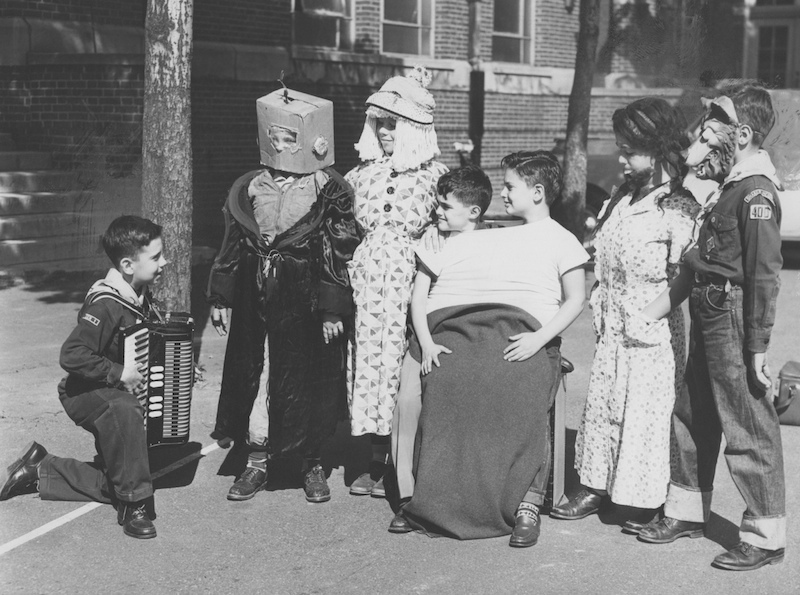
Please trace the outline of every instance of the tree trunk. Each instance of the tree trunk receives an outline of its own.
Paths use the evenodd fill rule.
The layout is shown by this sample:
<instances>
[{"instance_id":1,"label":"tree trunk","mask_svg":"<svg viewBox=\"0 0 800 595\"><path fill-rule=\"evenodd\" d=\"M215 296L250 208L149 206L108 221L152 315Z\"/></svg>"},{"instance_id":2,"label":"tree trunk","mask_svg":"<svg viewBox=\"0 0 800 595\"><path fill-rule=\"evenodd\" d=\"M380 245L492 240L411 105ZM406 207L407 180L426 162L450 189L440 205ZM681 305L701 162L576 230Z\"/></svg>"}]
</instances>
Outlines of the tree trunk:
<instances>
[{"instance_id":1,"label":"tree trunk","mask_svg":"<svg viewBox=\"0 0 800 595\"><path fill-rule=\"evenodd\" d=\"M596 52L599 34L600 0L580 0L579 29L575 65L575 74L569 102L564 163L564 187L561 206L556 210L554 217L582 241L584 233L584 217L587 168L587 144L591 102L591 93L596 61Z\"/></svg>"},{"instance_id":2,"label":"tree trunk","mask_svg":"<svg viewBox=\"0 0 800 595\"><path fill-rule=\"evenodd\" d=\"M192 231L192 163L190 81L191 69L193 0L148 0L146 20L145 80L144 91L142 203L143 215L162 225L165 256L169 263L162 275L161 281L155 289L156 296L169 310L190 311Z\"/></svg>"}]
</instances>

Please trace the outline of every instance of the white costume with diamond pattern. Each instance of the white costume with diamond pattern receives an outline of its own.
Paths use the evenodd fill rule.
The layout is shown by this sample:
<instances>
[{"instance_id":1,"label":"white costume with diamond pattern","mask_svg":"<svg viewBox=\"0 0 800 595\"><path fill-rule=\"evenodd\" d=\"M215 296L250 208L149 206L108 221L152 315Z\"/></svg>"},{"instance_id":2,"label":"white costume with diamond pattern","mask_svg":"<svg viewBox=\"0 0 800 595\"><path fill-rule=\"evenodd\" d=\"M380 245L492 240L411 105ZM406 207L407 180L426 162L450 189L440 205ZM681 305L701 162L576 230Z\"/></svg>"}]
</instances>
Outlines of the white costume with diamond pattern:
<instances>
[{"instance_id":1,"label":"white costume with diamond pattern","mask_svg":"<svg viewBox=\"0 0 800 595\"><path fill-rule=\"evenodd\" d=\"M417 169L395 172L387 158L356 167L347 174L346 179L355 190L355 216L364 236L348 266L356 309L355 336L349 352L348 395L352 435L366 434L390 435L402 360L406 349L406 320L415 268L414 247L429 223L436 206L436 183L447 167L433 160Z\"/></svg>"}]
</instances>

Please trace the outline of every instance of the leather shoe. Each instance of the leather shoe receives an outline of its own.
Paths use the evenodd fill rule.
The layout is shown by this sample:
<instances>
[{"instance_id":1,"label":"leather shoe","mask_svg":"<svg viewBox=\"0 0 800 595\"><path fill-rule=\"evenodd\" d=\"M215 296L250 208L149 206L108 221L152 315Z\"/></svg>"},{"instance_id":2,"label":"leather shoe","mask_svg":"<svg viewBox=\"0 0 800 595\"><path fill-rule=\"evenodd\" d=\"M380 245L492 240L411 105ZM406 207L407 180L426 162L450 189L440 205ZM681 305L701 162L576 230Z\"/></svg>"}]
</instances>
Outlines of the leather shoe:
<instances>
[{"instance_id":1,"label":"leather shoe","mask_svg":"<svg viewBox=\"0 0 800 595\"><path fill-rule=\"evenodd\" d=\"M712 566L723 569L738 571L754 570L768 564L777 564L783 561L785 549L781 548L776 550L766 550L745 542L741 542L737 546L726 552L717 556L712 563Z\"/></svg>"},{"instance_id":2,"label":"leather shoe","mask_svg":"<svg viewBox=\"0 0 800 595\"><path fill-rule=\"evenodd\" d=\"M118 502L118 522L123 528L123 532L127 535L139 539L148 539L156 537L156 529L146 510L146 501L132 503L124 502Z\"/></svg>"},{"instance_id":3,"label":"leather shoe","mask_svg":"<svg viewBox=\"0 0 800 595\"><path fill-rule=\"evenodd\" d=\"M48 453L44 447L34 441L28 444L13 463L6 468L0 479L0 501L6 500L16 495L29 492L38 480L38 468L42 460Z\"/></svg>"},{"instance_id":4,"label":"leather shoe","mask_svg":"<svg viewBox=\"0 0 800 595\"><path fill-rule=\"evenodd\" d=\"M704 534L705 523L683 521L668 517L664 517L661 521L644 526L638 534L638 539L645 542L650 543L661 544L670 543L681 537L687 536L694 539L702 537Z\"/></svg>"},{"instance_id":5,"label":"leather shoe","mask_svg":"<svg viewBox=\"0 0 800 595\"><path fill-rule=\"evenodd\" d=\"M325 473L321 465L317 465L305 473L304 482L304 488L307 501L317 503L325 502L331 500L331 495L329 487L327 484Z\"/></svg>"},{"instance_id":6,"label":"leather shoe","mask_svg":"<svg viewBox=\"0 0 800 595\"><path fill-rule=\"evenodd\" d=\"M386 498L386 490L384 484L384 480L385 476L383 476L374 484L370 493L372 497L377 498Z\"/></svg>"},{"instance_id":7,"label":"leather shoe","mask_svg":"<svg viewBox=\"0 0 800 595\"><path fill-rule=\"evenodd\" d=\"M238 501L249 500L255 496L255 494L266 486L267 479L267 475L266 471L253 467L247 467L237 480L231 487L227 495L227 500Z\"/></svg>"},{"instance_id":8,"label":"leather shoe","mask_svg":"<svg viewBox=\"0 0 800 595\"><path fill-rule=\"evenodd\" d=\"M412 532L413 529L404 515L401 508L394 516L389 526L388 531L395 534L402 534Z\"/></svg>"},{"instance_id":9,"label":"leather shoe","mask_svg":"<svg viewBox=\"0 0 800 595\"><path fill-rule=\"evenodd\" d=\"M655 524L659 521L660 515L659 516L660 509L655 510L651 509L642 509L642 512L626 520L622 526L622 532L629 534L638 535L642 530L646 526Z\"/></svg>"},{"instance_id":10,"label":"leather shoe","mask_svg":"<svg viewBox=\"0 0 800 595\"><path fill-rule=\"evenodd\" d=\"M568 520L576 520L584 518L599 511L603 498L604 497L585 488L563 505L553 507L550 512L550 516L557 519Z\"/></svg>"},{"instance_id":11,"label":"leather shoe","mask_svg":"<svg viewBox=\"0 0 800 595\"><path fill-rule=\"evenodd\" d=\"M350 487L350 495L371 495L373 488L377 482L371 477L370 473L363 473L355 480L354 480Z\"/></svg>"},{"instance_id":12,"label":"leather shoe","mask_svg":"<svg viewBox=\"0 0 800 595\"><path fill-rule=\"evenodd\" d=\"M519 548L531 547L537 543L540 535L541 528L539 511L537 506L526 502L520 504L516 513L515 524L509 542L509 546Z\"/></svg>"}]
</instances>

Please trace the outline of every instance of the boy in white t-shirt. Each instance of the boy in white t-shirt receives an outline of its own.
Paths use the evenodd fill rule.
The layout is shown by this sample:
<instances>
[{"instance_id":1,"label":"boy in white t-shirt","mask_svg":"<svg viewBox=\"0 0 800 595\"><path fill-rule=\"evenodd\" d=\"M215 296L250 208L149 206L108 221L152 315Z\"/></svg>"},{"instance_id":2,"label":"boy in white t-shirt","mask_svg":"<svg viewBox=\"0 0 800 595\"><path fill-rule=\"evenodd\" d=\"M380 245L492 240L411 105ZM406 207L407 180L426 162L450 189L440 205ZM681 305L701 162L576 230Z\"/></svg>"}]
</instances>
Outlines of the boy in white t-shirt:
<instances>
[{"instance_id":1,"label":"boy in white t-shirt","mask_svg":"<svg viewBox=\"0 0 800 595\"><path fill-rule=\"evenodd\" d=\"M508 214L523 218L524 226L474 232L491 199L491 183L479 168L469 166L445 174L439 181L438 229L450 235L443 250L436 253L421 247L417 249L418 269L411 301L411 318L423 354L419 363L408 354L404 360L392 437L401 506L413 493L414 480L411 471L414 441L421 405L420 372L427 375L433 365L439 366L439 354L451 352L446 346L435 344L427 324L427 314L444 307L481 303L501 303L518 307L528 312L542 324L541 330L512 335L502 357L508 361L524 361L546 347L553 355L554 365L561 366L556 337L580 315L585 299L585 278L582 266L588 261L588 255L574 236L550 218L550 206L561 194L561 169L553 154L545 151L517 152L504 158L501 164L505 171L502 195ZM516 515L516 525L509 544L516 548L535 545L539 532L538 507L542 504L549 472L542 477L537 476ZM390 532L402 533L412 529L399 512L390 525Z\"/></svg>"}]
</instances>

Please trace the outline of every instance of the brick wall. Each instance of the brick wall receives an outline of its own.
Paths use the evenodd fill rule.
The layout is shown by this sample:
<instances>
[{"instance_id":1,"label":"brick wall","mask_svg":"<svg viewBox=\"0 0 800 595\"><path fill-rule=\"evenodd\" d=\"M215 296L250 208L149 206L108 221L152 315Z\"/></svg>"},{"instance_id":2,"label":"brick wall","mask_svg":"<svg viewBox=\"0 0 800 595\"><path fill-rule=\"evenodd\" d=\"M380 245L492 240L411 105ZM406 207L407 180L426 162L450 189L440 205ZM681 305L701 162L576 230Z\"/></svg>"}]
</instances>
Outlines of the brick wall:
<instances>
[{"instance_id":1,"label":"brick wall","mask_svg":"<svg viewBox=\"0 0 800 595\"><path fill-rule=\"evenodd\" d=\"M0 4L0 17L23 17L35 19L92 22L100 24L127 25L140 25L144 24L147 0L3 0Z\"/></svg>"},{"instance_id":2,"label":"brick wall","mask_svg":"<svg viewBox=\"0 0 800 595\"><path fill-rule=\"evenodd\" d=\"M72 65L68 67L60 64L34 65L23 68L18 67L8 72L12 79L9 89L12 93L12 111L0 110L0 129L13 134L21 149L52 151L55 165L67 169L89 168L102 170L113 176L126 175L140 158L143 84L143 71L141 66Z\"/></svg>"},{"instance_id":3,"label":"brick wall","mask_svg":"<svg viewBox=\"0 0 800 595\"><path fill-rule=\"evenodd\" d=\"M536 0L535 5L535 20L534 65L540 67L574 68L577 39L577 34L579 26L579 0L575 0L575 6L571 14L566 11L563 0Z\"/></svg>"},{"instance_id":4,"label":"brick wall","mask_svg":"<svg viewBox=\"0 0 800 595\"><path fill-rule=\"evenodd\" d=\"M212 0L194 0L194 35L196 40L225 42L243 44L288 46L291 42L291 0L242 0L219 2Z\"/></svg>"},{"instance_id":5,"label":"brick wall","mask_svg":"<svg viewBox=\"0 0 800 595\"><path fill-rule=\"evenodd\" d=\"M441 59L455 59L466 60L468 55L469 33L469 8L466 0L437 0L435 4L435 57Z\"/></svg>"},{"instance_id":6,"label":"brick wall","mask_svg":"<svg viewBox=\"0 0 800 595\"><path fill-rule=\"evenodd\" d=\"M381 39L381 4L383 0L356 0L354 9L355 27L355 51L366 53L376 53L380 51Z\"/></svg>"}]
</instances>

